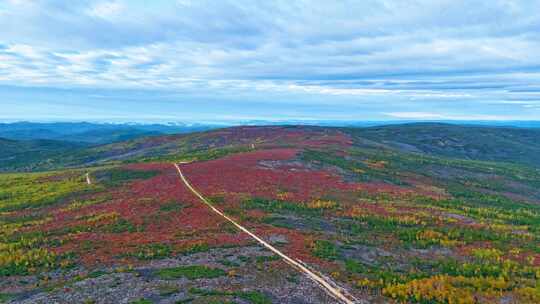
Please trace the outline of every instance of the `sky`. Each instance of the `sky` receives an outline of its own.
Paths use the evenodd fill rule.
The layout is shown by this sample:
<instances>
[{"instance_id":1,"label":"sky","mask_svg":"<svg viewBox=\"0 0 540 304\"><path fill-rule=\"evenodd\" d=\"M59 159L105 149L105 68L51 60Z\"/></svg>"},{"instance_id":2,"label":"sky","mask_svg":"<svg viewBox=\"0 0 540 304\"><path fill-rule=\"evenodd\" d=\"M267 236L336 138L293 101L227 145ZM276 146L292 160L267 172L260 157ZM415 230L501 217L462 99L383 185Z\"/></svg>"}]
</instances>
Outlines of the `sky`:
<instances>
[{"instance_id":1,"label":"sky","mask_svg":"<svg viewBox=\"0 0 540 304\"><path fill-rule=\"evenodd\" d=\"M0 121L26 120L43 121L87 120L92 121L116 121L309 120L540 120L540 1L484 0L383 0L341 1L279 0L275 1L235 0L79 0L0 0Z\"/></svg>"}]
</instances>

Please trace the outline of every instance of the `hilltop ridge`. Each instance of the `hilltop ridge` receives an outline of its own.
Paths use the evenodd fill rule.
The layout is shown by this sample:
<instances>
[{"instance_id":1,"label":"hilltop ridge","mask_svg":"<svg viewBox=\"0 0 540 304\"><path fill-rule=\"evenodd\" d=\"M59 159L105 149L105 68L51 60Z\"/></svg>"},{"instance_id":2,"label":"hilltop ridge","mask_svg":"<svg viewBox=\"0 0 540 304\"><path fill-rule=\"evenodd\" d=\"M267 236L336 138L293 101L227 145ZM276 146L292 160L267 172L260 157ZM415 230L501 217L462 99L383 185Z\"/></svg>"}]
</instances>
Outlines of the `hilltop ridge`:
<instances>
[{"instance_id":1,"label":"hilltop ridge","mask_svg":"<svg viewBox=\"0 0 540 304\"><path fill-rule=\"evenodd\" d=\"M391 125L377 127L357 128L306 126L241 126L190 133L146 136L124 141L101 145L75 144L67 142L64 146L59 142L34 142L30 145L21 145L21 149L32 146L47 148L52 145L57 147L50 153L15 156L16 161L0 163L0 171L48 170L110 163L169 160L188 158L194 159L211 151L219 155L232 151L248 149L253 145L261 146L290 147L297 145L308 147L310 142L322 141L332 145L349 145L369 148L390 150L402 153L417 153L441 157L487 161L507 162L540 167L540 129L531 129L507 127L465 126L446 124L417 123L413 124ZM12 151L6 146L4 151Z\"/></svg>"}]
</instances>

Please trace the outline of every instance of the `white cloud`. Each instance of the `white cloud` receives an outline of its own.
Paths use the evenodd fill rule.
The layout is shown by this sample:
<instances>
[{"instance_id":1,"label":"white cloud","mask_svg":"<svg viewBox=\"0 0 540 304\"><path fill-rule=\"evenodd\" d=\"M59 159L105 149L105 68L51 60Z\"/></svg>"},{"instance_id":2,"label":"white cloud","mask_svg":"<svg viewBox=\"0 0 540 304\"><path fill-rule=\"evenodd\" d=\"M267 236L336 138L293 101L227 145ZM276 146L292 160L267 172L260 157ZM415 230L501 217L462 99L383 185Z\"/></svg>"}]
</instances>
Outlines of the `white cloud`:
<instances>
[{"instance_id":1,"label":"white cloud","mask_svg":"<svg viewBox=\"0 0 540 304\"><path fill-rule=\"evenodd\" d=\"M178 5L185 7L188 7L193 5L193 2L190 0L177 0Z\"/></svg>"},{"instance_id":2,"label":"white cloud","mask_svg":"<svg viewBox=\"0 0 540 304\"><path fill-rule=\"evenodd\" d=\"M99 18L107 20L113 20L120 16L122 12L123 12L125 8L123 4L119 2L115 1L105 1L103 2L99 2L93 5L87 10L87 14L92 17Z\"/></svg>"},{"instance_id":3,"label":"white cloud","mask_svg":"<svg viewBox=\"0 0 540 304\"><path fill-rule=\"evenodd\" d=\"M387 113L382 113L382 114L393 118L413 120L482 120L495 121L514 120L514 119L518 120L523 119L519 116L513 115L500 115L478 114L444 114L425 112L389 112Z\"/></svg>"},{"instance_id":4,"label":"white cloud","mask_svg":"<svg viewBox=\"0 0 540 304\"><path fill-rule=\"evenodd\" d=\"M383 114L394 118L409 119L443 119L446 117L443 115L434 113L424 112L390 112L386 113L381 113Z\"/></svg>"},{"instance_id":5,"label":"white cloud","mask_svg":"<svg viewBox=\"0 0 540 304\"><path fill-rule=\"evenodd\" d=\"M7 0L8 3L14 6L25 6L34 4L37 1L33 0Z\"/></svg>"},{"instance_id":6,"label":"white cloud","mask_svg":"<svg viewBox=\"0 0 540 304\"><path fill-rule=\"evenodd\" d=\"M399 102L403 104L447 104L451 101L461 104L465 101L484 107L523 109L528 104L492 102L495 100L521 100L534 94L523 90L540 86L540 29L540 1L389 1L277 1L270 3L239 0L207 1L203 0L151 1L106 0L66 1L46 0L30 2L11 0L8 9L1 5L0 28L9 29L0 32L0 85L10 85L137 89L165 89L183 93L225 96L230 100L241 96L255 100L275 93L294 104L296 98L319 96L319 100L346 100L348 104L369 100L379 103ZM398 109L389 113L411 118L437 118L439 114L416 108L409 112Z\"/></svg>"}]
</instances>

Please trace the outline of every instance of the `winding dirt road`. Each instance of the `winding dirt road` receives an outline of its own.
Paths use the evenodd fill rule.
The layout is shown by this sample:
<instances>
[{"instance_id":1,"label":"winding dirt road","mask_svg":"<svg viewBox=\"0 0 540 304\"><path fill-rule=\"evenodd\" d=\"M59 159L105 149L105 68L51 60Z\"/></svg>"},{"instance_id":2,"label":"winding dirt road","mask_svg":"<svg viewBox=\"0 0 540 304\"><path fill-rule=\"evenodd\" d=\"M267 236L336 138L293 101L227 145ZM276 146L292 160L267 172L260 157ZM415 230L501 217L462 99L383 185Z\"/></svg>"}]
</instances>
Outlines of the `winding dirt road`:
<instances>
[{"instance_id":1,"label":"winding dirt road","mask_svg":"<svg viewBox=\"0 0 540 304\"><path fill-rule=\"evenodd\" d=\"M335 299L340 303L350 304L361 303L356 298L340 287L334 282L331 279L317 273L307 268L303 262L295 260L292 258L286 255L273 246L262 239L244 227L215 207L204 197L196 190L191 185L185 177L182 172L179 165L175 163L174 165L178 172L181 179L187 188L194 194L215 213L224 218L235 226L235 227L244 232L254 239L259 243L279 256L287 263L305 275L316 283L329 295Z\"/></svg>"}]
</instances>

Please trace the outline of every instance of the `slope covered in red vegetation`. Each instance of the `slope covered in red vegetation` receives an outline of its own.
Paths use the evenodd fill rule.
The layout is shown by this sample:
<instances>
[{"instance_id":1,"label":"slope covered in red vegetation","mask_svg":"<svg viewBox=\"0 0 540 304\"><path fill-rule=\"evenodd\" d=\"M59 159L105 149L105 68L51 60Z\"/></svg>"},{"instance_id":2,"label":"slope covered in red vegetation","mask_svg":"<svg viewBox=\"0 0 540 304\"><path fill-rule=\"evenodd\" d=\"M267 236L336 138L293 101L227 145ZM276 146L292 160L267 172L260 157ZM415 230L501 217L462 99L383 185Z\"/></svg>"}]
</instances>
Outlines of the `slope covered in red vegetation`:
<instances>
[{"instance_id":1,"label":"slope covered in red vegetation","mask_svg":"<svg viewBox=\"0 0 540 304\"><path fill-rule=\"evenodd\" d=\"M536 170L518 165L451 159L398 151L383 145L374 145L345 130L307 127L242 127L196 134L158 138L146 141L124 143L102 149L114 157L132 153L149 156L157 151L169 151L167 158L153 157L141 161L38 174L3 175L0 179L0 276L0 293L17 302L49 302L67 298L86 301L88 285L106 284L115 277L122 277L115 290L119 297L152 299L156 301L235 301L241 303L249 295L267 303L293 303L304 296L315 302L329 302L321 290L211 211L182 183L172 161L191 160L180 165L188 181L218 208L287 254L337 282L359 298L375 302L492 303L506 299L522 303L538 303L540 209L535 189L540 177ZM87 186L84 176L87 171L93 183ZM164 292L163 277L172 291Z\"/></svg>"}]
</instances>

